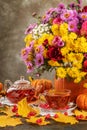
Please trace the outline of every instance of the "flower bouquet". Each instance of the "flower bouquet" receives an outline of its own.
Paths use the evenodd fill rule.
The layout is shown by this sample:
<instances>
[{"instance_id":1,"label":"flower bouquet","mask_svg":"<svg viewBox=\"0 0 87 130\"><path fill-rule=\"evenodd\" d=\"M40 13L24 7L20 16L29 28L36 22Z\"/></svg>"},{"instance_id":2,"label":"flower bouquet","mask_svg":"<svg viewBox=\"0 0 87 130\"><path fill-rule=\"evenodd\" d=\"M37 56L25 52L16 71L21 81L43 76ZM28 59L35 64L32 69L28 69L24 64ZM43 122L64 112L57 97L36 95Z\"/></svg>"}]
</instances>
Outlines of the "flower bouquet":
<instances>
[{"instance_id":1,"label":"flower bouquet","mask_svg":"<svg viewBox=\"0 0 87 130\"><path fill-rule=\"evenodd\" d=\"M26 36L24 40L26 44L26 47L22 49L21 54L21 56L24 62L27 67L27 72L30 73L32 72L36 74L40 75L45 71L51 71L55 68L56 77L65 78L69 78L73 80L76 83L80 82L82 79L86 78L87 74L87 6L86 6L82 8L81 5L81 1L77 0L77 3L72 3L67 6L67 8L64 4L60 3L56 8L50 8L43 16L38 18L38 22L33 24L30 24L26 31L25 32ZM33 14L33 15L37 17L37 14Z\"/></svg>"}]
</instances>

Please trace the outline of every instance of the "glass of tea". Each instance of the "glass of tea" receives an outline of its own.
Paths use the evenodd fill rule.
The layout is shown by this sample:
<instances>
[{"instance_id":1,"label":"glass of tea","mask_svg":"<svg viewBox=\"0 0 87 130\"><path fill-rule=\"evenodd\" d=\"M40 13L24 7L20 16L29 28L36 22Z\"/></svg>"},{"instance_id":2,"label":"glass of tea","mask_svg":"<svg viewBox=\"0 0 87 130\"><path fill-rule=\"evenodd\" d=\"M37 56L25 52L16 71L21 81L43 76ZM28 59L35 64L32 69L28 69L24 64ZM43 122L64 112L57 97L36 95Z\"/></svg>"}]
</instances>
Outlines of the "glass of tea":
<instances>
[{"instance_id":1,"label":"glass of tea","mask_svg":"<svg viewBox=\"0 0 87 130\"><path fill-rule=\"evenodd\" d=\"M65 108L68 104L70 100L70 97L71 91L67 89L61 89L58 91L57 91L54 89L51 90L47 92L48 91L44 92L44 96L46 100L46 101L48 104L50 108L55 109L61 109Z\"/></svg>"}]
</instances>

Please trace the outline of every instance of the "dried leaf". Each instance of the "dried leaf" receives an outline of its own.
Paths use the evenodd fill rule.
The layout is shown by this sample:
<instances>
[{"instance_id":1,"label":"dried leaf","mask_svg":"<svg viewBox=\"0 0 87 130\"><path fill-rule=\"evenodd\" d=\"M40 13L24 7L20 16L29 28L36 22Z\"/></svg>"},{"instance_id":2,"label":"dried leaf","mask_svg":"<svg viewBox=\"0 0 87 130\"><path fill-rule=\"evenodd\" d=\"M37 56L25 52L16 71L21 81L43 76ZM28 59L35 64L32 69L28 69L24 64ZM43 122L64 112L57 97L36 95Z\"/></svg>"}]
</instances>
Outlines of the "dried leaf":
<instances>
[{"instance_id":1,"label":"dried leaf","mask_svg":"<svg viewBox=\"0 0 87 130\"><path fill-rule=\"evenodd\" d=\"M75 115L78 120L87 120L87 111L81 110L76 109L74 112Z\"/></svg>"},{"instance_id":2,"label":"dried leaf","mask_svg":"<svg viewBox=\"0 0 87 130\"><path fill-rule=\"evenodd\" d=\"M32 106L28 105L27 100L25 97L24 99L23 99L19 102L18 103L18 114L22 116L23 117L27 117L30 112L35 112L37 116L38 113L39 115L39 110L33 108Z\"/></svg>"},{"instance_id":3,"label":"dried leaf","mask_svg":"<svg viewBox=\"0 0 87 130\"><path fill-rule=\"evenodd\" d=\"M39 99L41 100L39 101L45 101L46 103L46 100L44 96L45 95L40 95Z\"/></svg>"},{"instance_id":4,"label":"dried leaf","mask_svg":"<svg viewBox=\"0 0 87 130\"><path fill-rule=\"evenodd\" d=\"M51 123L49 121L45 121L45 117L32 117L28 119L25 120L28 122L40 125L46 125Z\"/></svg>"},{"instance_id":5,"label":"dried leaf","mask_svg":"<svg viewBox=\"0 0 87 130\"><path fill-rule=\"evenodd\" d=\"M2 112L6 114L10 117L10 116L14 116L16 114L12 112L12 107L6 106L7 107L0 112Z\"/></svg>"},{"instance_id":6,"label":"dried leaf","mask_svg":"<svg viewBox=\"0 0 87 130\"><path fill-rule=\"evenodd\" d=\"M14 118L4 115L6 116L0 116L0 127L13 126L19 125L23 123L21 122L20 118Z\"/></svg>"},{"instance_id":7,"label":"dried leaf","mask_svg":"<svg viewBox=\"0 0 87 130\"><path fill-rule=\"evenodd\" d=\"M56 116L52 117L52 119L58 122L67 123L73 124L78 123L78 122L75 117L66 115L63 114L58 112L58 113L55 114L58 116L54 117Z\"/></svg>"}]
</instances>

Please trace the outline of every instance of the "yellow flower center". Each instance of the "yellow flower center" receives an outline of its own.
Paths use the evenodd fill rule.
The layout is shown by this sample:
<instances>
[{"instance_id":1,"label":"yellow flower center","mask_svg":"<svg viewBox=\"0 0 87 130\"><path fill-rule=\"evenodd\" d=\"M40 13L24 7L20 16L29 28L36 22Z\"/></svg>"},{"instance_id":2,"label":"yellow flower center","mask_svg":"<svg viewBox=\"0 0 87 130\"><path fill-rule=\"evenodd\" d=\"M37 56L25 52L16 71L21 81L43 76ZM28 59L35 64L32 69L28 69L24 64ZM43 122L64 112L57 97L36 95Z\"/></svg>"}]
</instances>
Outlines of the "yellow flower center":
<instances>
[{"instance_id":1,"label":"yellow flower center","mask_svg":"<svg viewBox=\"0 0 87 130\"><path fill-rule=\"evenodd\" d=\"M67 18L69 18L70 14L68 13L67 12L64 16Z\"/></svg>"}]
</instances>

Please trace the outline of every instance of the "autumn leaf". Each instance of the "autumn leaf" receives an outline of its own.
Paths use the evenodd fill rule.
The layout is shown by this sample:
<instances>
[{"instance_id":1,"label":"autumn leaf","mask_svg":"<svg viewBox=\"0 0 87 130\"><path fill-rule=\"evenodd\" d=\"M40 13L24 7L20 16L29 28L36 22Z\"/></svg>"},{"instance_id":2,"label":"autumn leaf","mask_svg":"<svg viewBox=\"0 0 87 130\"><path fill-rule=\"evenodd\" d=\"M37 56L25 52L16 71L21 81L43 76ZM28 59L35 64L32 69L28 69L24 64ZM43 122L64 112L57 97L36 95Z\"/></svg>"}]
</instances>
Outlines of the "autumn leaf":
<instances>
[{"instance_id":1,"label":"autumn leaf","mask_svg":"<svg viewBox=\"0 0 87 130\"><path fill-rule=\"evenodd\" d=\"M15 118L4 115L5 116L0 116L0 127L13 126L19 125L23 123L21 122L20 118Z\"/></svg>"},{"instance_id":2,"label":"autumn leaf","mask_svg":"<svg viewBox=\"0 0 87 130\"><path fill-rule=\"evenodd\" d=\"M24 99L23 99L19 102L18 103L18 114L23 117L27 117L30 112L32 112L36 113L37 116L39 113L39 109L34 109L32 106L28 105L27 100L25 97Z\"/></svg>"},{"instance_id":3,"label":"autumn leaf","mask_svg":"<svg viewBox=\"0 0 87 130\"><path fill-rule=\"evenodd\" d=\"M46 100L44 96L45 95L40 95L39 100L41 101L45 101L46 103Z\"/></svg>"},{"instance_id":4,"label":"autumn leaf","mask_svg":"<svg viewBox=\"0 0 87 130\"><path fill-rule=\"evenodd\" d=\"M59 112L54 115L57 115L51 118L57 122L68 123L73 124L78 123L78 122L75 117L62 114L62 113Z\"/></svg>"},{"instance_id":5,"label":"autumn leaf","mask_svg":"<svg viewBox=\"0 0 87 130\"><path fill-rule=\"evenodd\" d=\"M40 125L45 125L50 124L50 122L45 120L45 117L32 117L28 119L25 120L28 122Z\"/></svg>"},{"instance_id":6,"label":"autumn leaf","mask_svg":"<svg viewBox=\"0 0 87 130\"><path fill-rule=\"evenodd\" d=\"M6 114L10 117L10 116L14 116L16 114L12 112L12 107L6 106L7 107L0 112L2 112Z\"/></svg>"},{"instance_id":7,"label":"autumn leaf","mask_svg":"<svg viewBox=\"0 0 87 130\"><path fill-rule=\"evenodd\" d=\"M83 110L78 110L77 108L74 112L75 115L78 120L87 120L87 111Z\"/></svg>"}]
</instances>

